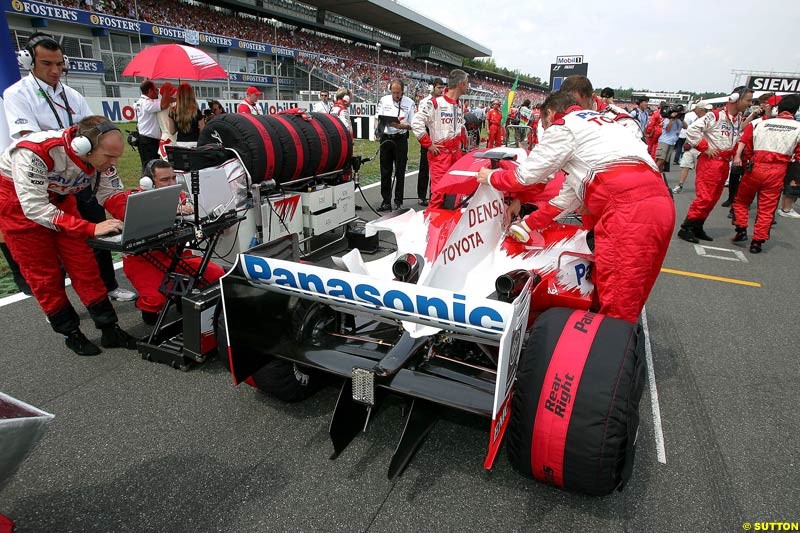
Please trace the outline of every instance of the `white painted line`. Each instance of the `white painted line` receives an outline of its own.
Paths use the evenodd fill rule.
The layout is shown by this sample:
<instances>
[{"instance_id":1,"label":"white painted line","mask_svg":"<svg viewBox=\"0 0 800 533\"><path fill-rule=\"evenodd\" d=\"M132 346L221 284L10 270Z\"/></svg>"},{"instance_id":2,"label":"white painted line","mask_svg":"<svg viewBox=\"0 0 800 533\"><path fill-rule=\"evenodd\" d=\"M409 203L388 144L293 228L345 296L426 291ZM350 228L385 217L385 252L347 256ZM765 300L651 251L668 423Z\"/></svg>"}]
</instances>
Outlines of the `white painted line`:
<instances>
[{"instance_id":1,"label":"white painted line","mask_svg":"<svg viewBox=\"0 0 800 533\"><path fill-rule=\"evenodd\" d=\"M731 249L694 244L694 247L696 252L699 256L724 260L748 263L747 259L741 251ZM708 250L713 250L733 254L734 257L722 255L716 255L707 253Z\"/></svg>"},{"instance_id":2,"label":"white painted line","mask_svg":"<svg viewBox=\"0 0 800 533\"><path fill-rule=\"evenodd\" d=\"M30 297L20 292L15 294L0 298L0 308L10 304L30 298ZM115 270L122 268L122 262L120 261L113 264ZM65 280L65 286L71 286L71 280L68 276Z\"/></svg>"},{"instance_id":3,"label":"white painted line","mask_svg":"<svg viewBox=\"0 0 800 533\"><path fill-rule=\"evenodd\" d=\"M666 460L665 443L663 433L655 375L653 365L652 351L646 312L646 308L642 308L641 317L645 340L645 349L650 393L654 424L654 429L657 453L657 458L659 463L666 464Z\"/></svg>"},{"instance_id":4,"label":"white painted line","mask_svg":"<svg viewBox=\"0 0 800 533\"><path fill-rule=\"evenodd\" d=\"M374 183L361 187L362 190L367 190L375 187L380 186L380 179ZM420 171L416 170L415 171L407 172L404 177L408 177L418 173Z\"/></svg>"}]
</instances>

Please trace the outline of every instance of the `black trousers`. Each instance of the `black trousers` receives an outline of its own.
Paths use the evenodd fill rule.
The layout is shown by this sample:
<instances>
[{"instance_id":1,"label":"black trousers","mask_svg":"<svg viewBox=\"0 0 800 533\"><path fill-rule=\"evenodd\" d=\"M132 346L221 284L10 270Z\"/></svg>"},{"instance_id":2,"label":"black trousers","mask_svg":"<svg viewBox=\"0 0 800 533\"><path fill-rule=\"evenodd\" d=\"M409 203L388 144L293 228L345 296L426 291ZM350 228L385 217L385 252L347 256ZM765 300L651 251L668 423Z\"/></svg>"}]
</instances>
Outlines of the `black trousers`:
<instances>
[{"instance_id":1,"label":"black trousers","mask_svg":"<svg viewBox=\"0 0 800 533\"><path fill-rule=\"evenodd\" d=\"M421 147L420 152L420 157L418 179L417 186L418 198L421 200L428 198L429 169L428 160L428 149L424 147Z\"/></svg>"},{"instance_id":2,"label":"black trousers","mask_svg":"<svg viewBox=\"0 0 800 533\"><path fill-rule=\"evenodd\" d=\"M75 194L78 209L82 217L89 222L98 223L106 220L105 210L97 201L91 187L87 187ZM109 251L94 249L93 252L99 268L101 278L107 290L110 291L115 290L118 286L113 265L111 254Z\"/></svg>"},{"instance_id":3,"label":"black trousers","mask_svg":"<svg viewBox=\"0 0 800 533\"><path fill-rule=\"evenodd\" d=\"M404 180L407 163L408 147L408 134L391 137L385 135L381 136L380 155L381 187L382 202L386 204L391 203L392 191L392 172L394 171L395 180L394 195L394 201L398 204L402 204L404 195Z\"/></svg>"},{"instance_id":4,"label":"black trousers","mask_svg":"<svg viewBox=\"0 0 800 533\"><path fill-rule=\"evenodd\" d=\"M143 172L147 163L151 160L160 158L158 151L160 140L153 138L140 135L139 138L139 153Z\"/></svg>"}]
</instances>

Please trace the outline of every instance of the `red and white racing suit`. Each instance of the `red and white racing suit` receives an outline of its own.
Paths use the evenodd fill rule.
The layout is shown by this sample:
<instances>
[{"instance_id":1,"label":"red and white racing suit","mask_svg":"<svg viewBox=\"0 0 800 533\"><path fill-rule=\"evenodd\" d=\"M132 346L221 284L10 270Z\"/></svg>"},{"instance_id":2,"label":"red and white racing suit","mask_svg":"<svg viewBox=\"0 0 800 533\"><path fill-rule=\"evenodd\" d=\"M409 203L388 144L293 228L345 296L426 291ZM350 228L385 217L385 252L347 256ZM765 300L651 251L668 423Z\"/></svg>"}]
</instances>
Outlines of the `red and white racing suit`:
<instances>
[{"instance_id":1,"label":"red and white racing suit","mask_svg":"<svg viewBox=\"0 0 800 533\"><path fill-rule=\"evenodd\" d=\"M487 112L486 117L488 125L488 136L487 147L488 149L502 145L503 133L503 129L501 125L502 119L502 114L498 109L492 108Z\"/></svg>"},{"instance_id":2,"label":"red and white racing suit","mask_svg":"<svg viewBox=\"0 0 800 533\"><path fill-rule=\"evenodd\" d=\"M236 112L240 114L247 114L260 115L262 114L261 110L259 106L255 104L250 104L246 99L238 104Z\"/></svg>"},{"instance_id":3,"label":"red and white racing suit","mask_svg":"<svg viewBox=\"0 0 800 533\"><path fill-rule=\"evenodd\" d=\"M546 205L527 217L526 222L530 228L543 227L564 212L571 212L583 206L592 220L595 238L593 281L597 289L602 314L636 322L658 275L668 247L675 220L674 207L668 191L643 143L634 137L621 125L597 112L573 106L565 116L556 118L526 159L515 171L505 170L493 172L489 180L492 186L503 191L518 190L519 186L547 182L560 169L567 175L561 192Z\"/></svg>"},{"instance_id":4,"label":"red and white racing suit","mask_svg":"<svg viewBox=\"0 0 800 533\"><path fill-rule=\"evenodd\" d=\"M642 133L639 126L639 122L623 109L613 104L606 104L606 105L601 112L608 118L618 123L627 129L636 140L641 140Z\"/></svg>"},{"instance_id":5,"label":"red and white racing suit","mask_svg":"<svg viewBox=\"0 0 800 533\"><path fill-rule=\"evenodd\" d=\"M751 124L745 128L741 140L745 145L745 150L752 153L753 166L751 171L746 173L743 177L733 204L734 222L737 227L748 227L749 206L758 193L756 221L754 227L753 239L760 241L768 240L775 211L778 205L783 187L788 165L792 158L800 160L800 123L796 121L791 113L783 112L778 117L759 122L755 127Z\"/></svg>"},{"instance_id":6,"label":"red and white racing suit","mask_svg":"<svg viewBox=\"0 0 800 533\"><path fill-rule=\"evenodd\" d=\"M658 140L663 132L663 119L658 111L651 114L645 127L644 134L649 154L653 160L656 160L656 156L658 143Z\"/></svg>"},{"instance_id":7,"label":"red and white racing suit","mask_svg":"<svg viewBox=\"0 0 800 533\"><path fill-rule=\"evenodd\" d=\"M724 109L714 109L690 125L686 133L686 141L700 152L696 166L696 197L690 205L684 224L690 226L694 224L702 225L720 198L729 173L730 161L735 153L739 139L742 117L741 113L730 114L731 103ZM710 147L718 149L720 153L710 158L705 152Z\"/></svg>"},{"instance_id":8,"label":"red and white racing suit","mask_svg":"<svg viewBox=\"0 0 800 533\"><path fill-rule=\"evenodd\" d=\"M341 120L345 127L352 137L353 133L353 128L349 112L349 102L345 102L345 101L341 99L336 101L331 109L330 114L337 116Z\"/></svg>"},{"instance_id":9,"label":"red and white racing suit","mask_svg":"<svg viewBox=\"0 0 800 533\"><path fill-rule=\"evenodd\" d=\"M445 197L439 190L438 185L439 180L447 171L462 155L462 149L466 144L466 132L464 126L464 112L458 101L447 96L449 89L444 94L436 98L431 98L425 101L413 118L411 127L421 146L428 149L427 155L429 166L430 185L431 193L430 204L432 208L441 206ZM435 154L431 148L435 144L439 152Z\"/></svg>"},{"instance_id":10,"label":"red and white racing suit","mask_svg":"<svg viewBox=\"0 0 800 533\"><path fill-rule=\"evenodd\" d=\"M78 211L74 193L92 186L101 205L111 196L123 190L115 169L100 174L76 156L69 146L77 127L65 130L37 132L13 143L0 157L0 229L35 297L55 331L66 335L79 327L79 317L66 296L61 268L65 269L79 298L86 307L98 328L115 324L117 319L92 252L86 243L86 238L94 236L96 224L83 219Z\"/></svg>"},{"instance_id":11,"label":"red and white racing suit","mask_svg":"<svg viewBox=\"0 0 800 533\"><path fill-rule=\"evenodd\" d=\"M169 250L151 250L145 254L133 255L124 255L123 260L123 271L139 294L136 304L137 308L145 312L156 313L160 311L166 303L166 297L158 290L177 252L174 247ZM124 220L128 196L143 191L139 188L115 195L105 203L105 207L114 218ZM192 255L190 251L185 249L175 271L184 274L192 276L196 273L203 258ZM224 269L209 261L205 271L199 289L219 280L224 274ZM185 202L186 196L181 192L181 200Z\"/></svg>"}]
</instances>

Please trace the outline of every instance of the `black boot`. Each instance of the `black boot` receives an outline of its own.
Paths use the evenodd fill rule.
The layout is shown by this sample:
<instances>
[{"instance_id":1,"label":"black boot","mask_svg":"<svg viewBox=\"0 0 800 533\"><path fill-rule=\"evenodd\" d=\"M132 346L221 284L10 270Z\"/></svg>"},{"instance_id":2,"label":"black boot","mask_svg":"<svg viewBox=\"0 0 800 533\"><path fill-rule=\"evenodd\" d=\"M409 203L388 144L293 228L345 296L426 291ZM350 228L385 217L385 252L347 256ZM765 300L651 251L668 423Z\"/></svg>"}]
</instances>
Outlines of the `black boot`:
<instances>
[{"instance_id":1,"label":"black boot","mask_svg":"<svg viewBox=\"0 0 800 533\"><path fill-rule=\"evenodd\" d=\"M764 241L761 240L757 240L753 239L750 245L749 252L753 254L757 254L762 252L762 245Z\"/></svg>"},{"instance_id":2,"label":"black boot","mask_svg":"<svg viewBox=\"0 0 800 533\"><path fill-rule=\"evenodd\" d=\"M736 235L732 238L732 242L743 242L748 240L747 229L746 227L736 226Z\"/></svg>"},{"instance_id":3,"label":"black boot","mask_svg":"<svg viewBox=\"0 0 800 533\"><path fill-rule=\"evenodd\" d=\"M152 326L156 324L159 313L146 311L142 310L141 313L143 322L147 325Z\"/></svg>"},{"instance_id":4,"label":"black boot","mask_svg":"<svg viewBox=\"0 0 800 533\"><path fill-rule=\"evenodd\" d=\"M694 233L694 224L688 220L685 220L680 229L677 235L681 239L691 243L696 244L700 242Z\"/></svg>"},{"instance_id":5,"label":"black boot","mask_svg":"<svg viewBox=\"0 0 800 533\"><path fill-rule=\"evenodd\" d=\"M713 238L708 235L703 229L704 221L697 221L694 226L693 230L695 237L701 240L708 241L713 241Z\"/></svg>"},{"instance_id":6,"label":"black boot","mask_svg":"<svg viewBox=\"0 0 800 533\"><path fill-rule=\"evenodd\" d=\"M101 345L105 348L114 348L118 347L135 350L137 340L132 336L120 328L117 324L102 327Z\"/></svg>"},{"instance_id":7,"label":"black boot","mask_svg":"<svg viewBox=\"0 0 800 533\"><path fill-rule=\"evenodd\" d=\"M0 250L7 263L12 274L13 279L18 288L19 291L31 297L32 292L30 287L20 271L19 266L12 256L10 251L5 243L0 243Z\"/></svg>"},{"instance_id":8,"label":"black boot","mask_svg":"<svg viewBox=\"0 0 800 533\"><path fill-rule=\"evenodd\" d=\"M68 301L64 308L55 313L48 315L47 319L52 329L56 332L68 337L76 331L79 331L80 323L80 319L77 313Z\"/></svg>"},{"instance_id":9,"label":"black boot","mask_svg":"<svg viewBox=\"0 0 800 533\"><path fill-rule=\"evenodd\" d=\"M93 356L98 355L102 352L100 348L90 341L88 339L78 328L67 335L65 341L66 346L80 356Z\"/></svg>"}]
</instances>

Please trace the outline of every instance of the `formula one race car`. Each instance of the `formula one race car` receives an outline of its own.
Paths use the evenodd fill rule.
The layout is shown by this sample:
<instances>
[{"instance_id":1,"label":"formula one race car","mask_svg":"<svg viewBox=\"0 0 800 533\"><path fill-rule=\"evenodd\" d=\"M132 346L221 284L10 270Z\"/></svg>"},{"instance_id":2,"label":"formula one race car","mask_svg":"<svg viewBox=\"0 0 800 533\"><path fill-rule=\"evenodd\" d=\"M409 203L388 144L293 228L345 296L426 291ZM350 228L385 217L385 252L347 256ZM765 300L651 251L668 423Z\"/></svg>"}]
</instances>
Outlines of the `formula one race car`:
<instances>
[{"instance_id":1,"label":"formula one race car","mask_svg":"<svg viewBox=\"0 0 800 533\"><path fill-rule=\"evenodd\" d=\"M355 248L326 267L299 260L295 239L290 236L243 253L222 282L223 313L218 320L218 344L237 384L244 381L285 401L298 401L315 392L326 373L344 379L330 427L335 457L367 426L373 410L387 393L400 395L410 402L402 435L388 471L391 478L400 475L434 423L442 405L491 419L485 468L491 468L505 434L511 463L521 472L560 487L592 494L604 494L623 486L631 472L644 367L636 325L592 312L597 306L592 280L591 232L581 226L578 216L555 222L542 231L538 246L524 246L504 234L506 207L502 193L475 181L476 170L488 165L515 165L513 158L526 155L523 150L504 149L498 152L466 154L439 183L439 190L445 194L445 205L422 212L399 211L367 223L367 232L391 231L397 242L397 252L369 262ZM560 188L556 179L528 202L546 201Z\"/></svg>"}]
</instances>

